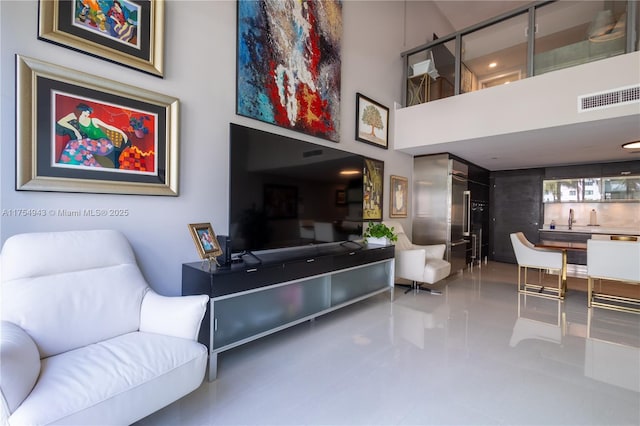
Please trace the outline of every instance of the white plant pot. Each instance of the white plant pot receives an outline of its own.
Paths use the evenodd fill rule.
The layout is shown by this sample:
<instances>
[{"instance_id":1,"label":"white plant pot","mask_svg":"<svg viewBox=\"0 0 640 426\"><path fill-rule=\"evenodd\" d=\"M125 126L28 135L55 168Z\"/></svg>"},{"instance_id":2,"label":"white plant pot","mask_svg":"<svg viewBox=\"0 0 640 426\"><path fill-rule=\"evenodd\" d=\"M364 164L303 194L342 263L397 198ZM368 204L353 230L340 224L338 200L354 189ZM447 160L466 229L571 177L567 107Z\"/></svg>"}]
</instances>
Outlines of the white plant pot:
<instances>
[{"instance_id":1,"label":"white plant pot","mask_svg":"<svg viewBox=\"0 0 640 426\"><path fill-rule=\"evenodd\" d=\"M372 245L389 245L389 242L387 237L367 237L367 244Z\"/></svg>"}]
</instances>

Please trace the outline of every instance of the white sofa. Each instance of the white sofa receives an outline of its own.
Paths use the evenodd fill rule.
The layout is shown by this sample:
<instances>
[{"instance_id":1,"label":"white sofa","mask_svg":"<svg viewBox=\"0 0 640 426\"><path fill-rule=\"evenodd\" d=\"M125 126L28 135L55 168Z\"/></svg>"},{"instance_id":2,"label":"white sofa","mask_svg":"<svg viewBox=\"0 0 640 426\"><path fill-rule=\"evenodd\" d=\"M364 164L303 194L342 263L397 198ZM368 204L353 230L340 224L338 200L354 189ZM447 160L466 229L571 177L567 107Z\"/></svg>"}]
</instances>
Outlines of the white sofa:
<instances>
[{"instance_id":1,"label":"white sofa","mask_svg":"<svg viewBox=\"0 0 640 426\"><path fill-rule=\"evenodd\" d=\"M169 297L160 296L149 287L137 265L131 246L120 232L108 230L18 234L6 240L1 257L1 330L0 353L1 423L12 425L64 424L69 425L101 425L130 424L169 404L197 388L205 376L207 349L196 340L208 300L207 296Z\"/></svg>"},{"instance_id":2,"label":"white sofa","mask_svg":"<svg viewBox=\"0 0 640 426\"><path fill-rule=\"evenodd\" d=\"M393 229L397 235L398 239L395 245L395 276L413 282L415 287L420 283L433 284L449 276L451 269L451 264L444 259L446 244L422 245L417 245L412 243L409 239L400 223L396 221L384 221L384 224Z\"/></svg>"}]
</instances>

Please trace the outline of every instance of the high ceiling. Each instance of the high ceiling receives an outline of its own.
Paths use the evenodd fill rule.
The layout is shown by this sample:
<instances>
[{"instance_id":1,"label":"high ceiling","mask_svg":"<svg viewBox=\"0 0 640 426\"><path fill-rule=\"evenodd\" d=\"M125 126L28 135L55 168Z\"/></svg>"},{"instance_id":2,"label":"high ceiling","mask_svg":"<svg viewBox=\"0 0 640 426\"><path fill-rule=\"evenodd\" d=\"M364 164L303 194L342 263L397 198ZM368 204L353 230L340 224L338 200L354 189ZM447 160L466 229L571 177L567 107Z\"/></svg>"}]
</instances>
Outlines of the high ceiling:
<instances>
[{"instance_id":1,"label":"high ceiling","mask_svg":"<svg viewBox=\"0 0 640 426\"><path fill-rule=\"evenodd\" d=\"M629 152L620 147L624 143L640 140L640 119L636 116L632 116L581 124L529 131L508 135L508 137L494 137L435 145L412 149L410 152L415 155L443 152L449 152L490 170L502 170L572 164L583 164L604 162L640 160L640 150ZM531 1L473 1L439 0L434 2L450 22L456 31L466 28L517 8L532 3ZM513 143L515 137L521 143Z\"/></svg>"}]
</instances>

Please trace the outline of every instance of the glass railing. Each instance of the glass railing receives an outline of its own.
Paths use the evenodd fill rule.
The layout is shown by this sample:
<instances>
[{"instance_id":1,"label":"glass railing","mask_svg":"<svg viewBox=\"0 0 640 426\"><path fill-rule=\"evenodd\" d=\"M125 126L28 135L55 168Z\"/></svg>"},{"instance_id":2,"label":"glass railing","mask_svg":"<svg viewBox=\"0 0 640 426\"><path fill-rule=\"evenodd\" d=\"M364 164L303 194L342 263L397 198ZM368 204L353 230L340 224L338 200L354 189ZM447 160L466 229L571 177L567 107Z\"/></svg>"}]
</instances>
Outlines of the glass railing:
<instances>
[{"instance_id":1,"label":"glass railing","mask_svg":"<svg viewBox=\"0 0 640 426\"><path fill-rule=\"evenodd\" d=\"M638 2L631 0L607 1L539 1L402 53L406 85L404 105L409 106L509 83L532 76L614 56L638 50Z\"/></svg>"}]
</instances>

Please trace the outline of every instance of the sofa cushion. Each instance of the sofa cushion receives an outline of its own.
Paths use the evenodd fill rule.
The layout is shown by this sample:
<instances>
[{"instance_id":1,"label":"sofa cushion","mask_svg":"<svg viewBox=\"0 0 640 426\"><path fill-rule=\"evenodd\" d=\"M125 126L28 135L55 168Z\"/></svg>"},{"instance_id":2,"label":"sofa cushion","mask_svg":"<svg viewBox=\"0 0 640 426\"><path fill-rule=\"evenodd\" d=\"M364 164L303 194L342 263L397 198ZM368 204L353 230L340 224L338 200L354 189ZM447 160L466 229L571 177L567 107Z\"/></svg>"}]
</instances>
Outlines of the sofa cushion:
<instances>
[{"instance_id":1,"label":"sofa cushion","mask_svg":"<svg viewBox=\"0 0 640 426\"><path fill-rule=\"evenodd\" d=\"M202 380L207 356L206 347L194 341L151 333L133 332L105 341L43 359L40 378L28 399L14 412L10 422L17 424L129 424L148 414L150 406L157 408L159 401L165 405L198 387ZM201 370L202 374L192 374L193 369Z\"/></svg>"},{"instance_id":2,"label":"sofa cushion","mask_svg":"<svg viewBox=\"0 0 640 426\"><path fill-rule=\"evenodd\" d=\"M121 232L110 230L91 230L89 231L77 231L26 233L12 236L5 241L0 259L2 263L2 281L7 281L91 269L97 269L124 264L136 264L135 256L125 236ZM27 258L24 253L30 253Z\"/></svg>"},{"instance_id":3,"label":"sofa cushion","mask_svg":"<svg viewBox=\"0 0 640 426\"><path fill-rule=\"evenodd\" d=\"M47 357L78 348L139 329L141 302L149 287L135 264L123 264L115 266L5 281L2 287L2 319L16 323L28 333L38 346L41 358Z\"/></svg>"},{"instance_id":4,"label":"sofa cushion","mask_svg":"<svg viewBox=\"0 0 640 426\"><path fill-rule=\"evenodd\" d=\"M32 390L40 372L41 363L37 347L28 334L17 325L7 321L1 321L0 336L2 340L0 347L0 387L2 391L2 411L7 414L13 412L23 401Z\"/></svg>"}]
</instances>

